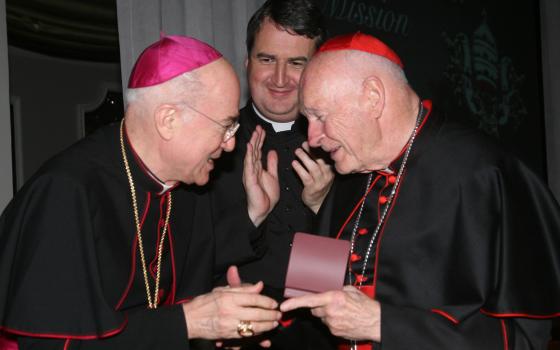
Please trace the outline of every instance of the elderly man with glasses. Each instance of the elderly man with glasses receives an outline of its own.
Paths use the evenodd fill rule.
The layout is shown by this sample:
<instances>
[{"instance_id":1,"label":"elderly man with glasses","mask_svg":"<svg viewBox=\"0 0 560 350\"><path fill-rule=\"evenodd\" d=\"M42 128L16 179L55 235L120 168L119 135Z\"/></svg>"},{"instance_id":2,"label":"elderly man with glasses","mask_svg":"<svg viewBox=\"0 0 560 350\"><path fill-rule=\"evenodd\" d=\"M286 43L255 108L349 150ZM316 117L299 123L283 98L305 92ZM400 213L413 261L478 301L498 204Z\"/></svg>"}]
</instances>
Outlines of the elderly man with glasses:
<instances>
[{"instance_id":1,"label":"elderly man with glasses","mask_svg":"<svg viewBox=\"0 0 560 350\"><path fill-rule=\"evenodd\" d=\"M147 48L138 58L130 78L126 112L122 122L105 127L61 153L45 164L13 199L0 218L0 344L17 343L20 349L73 349L189 349L191 339L224 339L255 335L276 327L280 314L274 299L261 295L262 283L241 286L235 267L228 271L230 286L212 290L214 264L230 264L226 256L216 249L215 223L221 221L213 217L208 196L200 193L193 184L202 185L207 182L215 161L225 152L233 151L238 126L239 82L230 64L213 48L193 38L181 36L166 36ZM277 200L276 156L272 153L268 158L269 172L261 166L262 129L256 129L250 141L247 154L245 182L255 199L250 209L255 216L266 215ZM236 250L236 255L256 254L249 243L246 250Z\"/></svg>"}]
</instances>

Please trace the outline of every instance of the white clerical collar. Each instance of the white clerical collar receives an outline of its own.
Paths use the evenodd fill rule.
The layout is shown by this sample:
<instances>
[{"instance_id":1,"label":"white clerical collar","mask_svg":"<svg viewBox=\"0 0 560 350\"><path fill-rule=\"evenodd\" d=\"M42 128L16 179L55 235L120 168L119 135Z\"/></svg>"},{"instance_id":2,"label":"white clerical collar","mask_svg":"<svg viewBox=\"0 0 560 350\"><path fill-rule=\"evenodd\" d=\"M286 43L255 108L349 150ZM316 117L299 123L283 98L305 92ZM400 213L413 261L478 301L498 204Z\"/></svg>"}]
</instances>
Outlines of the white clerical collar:
<instances>
[{"instance_id":1,"label":"white clerical collar","mask_svg":"<svg viewBox=\"0 0 560 350\"><path fill-rule=\"evenodd\" d=\"M282 123L273 121L268 119L263 115L261 114L253 103L252 106L254 110L257 115L258 116L265 121L271 124L275 132L280 132L287 131L291 130L291 128L295 121L286 122Z\"/></svg>"},{"instance_id":2,"label":"white clerical collar","mask_svg":"<svg viewBox=\"0 0 560 350\"><path fill-rule=\"evenodd\" d=\"M162 195L174 187L177 184L169 185L163 182L158 178L146 167L146 173L156 182L162 187L162 189L158 194L158 195Z\"/></svg>"},{"instance_id":3,"label":"white clerical collar","mask_svg":"<svg viewBox=\"0 0 560 350\"><path fill-rule=\"evenodd\" d=\"M175 186L175 184L173 185L168 185L160 181L159 181L162 187L162 192L161 190L160 195L164 194L166 192Z\"/></svg>"}]
</instances>

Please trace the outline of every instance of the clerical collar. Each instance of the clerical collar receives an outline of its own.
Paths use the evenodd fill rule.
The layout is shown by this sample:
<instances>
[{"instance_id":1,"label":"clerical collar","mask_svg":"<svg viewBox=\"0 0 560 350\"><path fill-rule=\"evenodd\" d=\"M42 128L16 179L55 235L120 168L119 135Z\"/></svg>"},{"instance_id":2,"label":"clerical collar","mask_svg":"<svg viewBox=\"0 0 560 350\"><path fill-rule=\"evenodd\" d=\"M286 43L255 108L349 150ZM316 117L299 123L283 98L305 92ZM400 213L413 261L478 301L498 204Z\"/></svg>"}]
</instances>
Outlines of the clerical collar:
<instances>
[{"instance_id":1,"label":"clerical collar","mask_svg":"<svg viewBox=\"0 0 560 350\"><path fill-rule=\"evenodd\" d=\"M252 102L252 106L257 116L263 120L271 124L275 132L277 132L290 131L295 121L293 121L282 123L277 122L270 120L260 113L260 112Z\"/></svg>"},{"instance_id":2,"label":"clerical collar","mask_svg":"<svg viewBox=\"0 0 560 350\"><path fill-rule=\"evenodd\" d=\"M139 167L143 173L149 177L153 182L152 188L155 187L157 188L157 195L163 195L168 191L178 186L179 182L172 185L167 185L156 176L147 166L142 160L136 151L131 143L126 130L126 125L124 125L124 138L127 145L134 158L135 162Z\"/></svg>"},{"instance_id":3,"label":"clerical collar","mask_svg":"<svg viewBox=\"0 0 560 350\"><path fill-rule=\"evenodd\" d=\"M178 184L178 182L172 185L168 185L166 184L162 181L144 164L142 160L138 157L138 161L140 162L142 167L145 171L148 176L157 183L161 186L161 191L158 192L158 195L162 195L168 191L169 190L175 188Z\"/></svg>"},{"instance_id":4,"label":"clerical collar","mask_svg":"<svg viewBox=\"0 0 560 350\"><path fill-rule=\"evenodd\" d=\"M149 176L160 185L161 185L162 189L158 194L158 195L162 195L169 190L175 187L176 187L177 184L172 185L168 185L163 182L153 174L150 170L146 168Z\"/></svg>"}]
</instances>

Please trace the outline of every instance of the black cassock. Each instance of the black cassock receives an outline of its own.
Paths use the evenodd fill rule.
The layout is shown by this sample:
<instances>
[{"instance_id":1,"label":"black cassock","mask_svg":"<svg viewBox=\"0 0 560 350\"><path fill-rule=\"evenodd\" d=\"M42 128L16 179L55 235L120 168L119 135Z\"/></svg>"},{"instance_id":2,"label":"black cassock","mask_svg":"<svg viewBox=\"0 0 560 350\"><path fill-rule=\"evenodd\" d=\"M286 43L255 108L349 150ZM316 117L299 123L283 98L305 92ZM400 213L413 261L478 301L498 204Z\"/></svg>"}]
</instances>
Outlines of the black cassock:
<instances>
[{"instance_id":1,"label":"black cassock","mask_svg":"<svg viewBox=\"0 0 560 350\"><path fill-rule=\"evenodd\" d=\"M240 128L236 136L236 148L233 152L223 155L212 174L212 179L209 183L215 216L226 222L230 220L237 220L235 212L232 208L246 208L247 204L245 191L242 183L243 163L246 147L256 126L260 125L266 132L266 137L262 148L263 160L270 150L276 150L278 157L278 173L280 189L279 201L263 223L256 229L265 239L266 253L259 259L245 262L239 265L240 276L245 281L254 283L262 280L265 286L262 293L282 302L285 278L294 233L298 231L311 232L316 215L303 203L301 196L303 186L299 177L292 168L291 163L296 157L294 152L306 139L307 120L300 115L290 130L276 133L271 123L266 122L256 114L252 101L250 99L246 106L240 110ZM323 325L304 309L284 314L284 320L290 320L266 335L271 337L273 349L316 349L327 350L334 347L330 342L331 338ZM236 235L226 235L219 231L218 236L226 238L231 242L237 240ZM224 284L223 275L217 283ZM257 345L253 344L251 348L245 344L245 348L252 349ZM223 266L221 273L225 273L225 266ZM228 246L228 241L220 244Z\"/></svg>"},{"instance_id":2,"label":"black cassock","mask_svg":"<svg viewBox=\"0 0 560 350\"><path fill-rule=\"evenodd\" d=\"M488 138L473 129L450 122L432 110L430 101L424 101L426 117L414 144L388 215L376 238L364 275L361 270L368 246L403 159L402 153L385 171L373 172L372 181L377 181L367 197L360 222L356 224L359 208L357 204L365 193L368 174L347 175L340 178L321 210L322 230L348 240L355 229L356 247L352 265L351 284L361 279L371 295L381 303L381 343L373 347L385 350L404 349L545 349L550 335L550 318L560 316L560 208L549 191L539 178L519 160L508 154Z\"/></svg>"},{"instance_id":3,"label":"black cassock","mask_svg":"<svg viewBox=\"0 0 560 350\"><path fill-rule=\"evenodd\" d=\"M151 289L153 294L157 266L156 247L165 221L168 195L172 192L172 208L162 256L160 284L160 306L155 310L148 310L146 292L138 246L130 190L121 154L118 125L110 125L76 144L49 161L29 180L4 211L0 220L0 328L11 337L17 336L20 349L36 346L40 348L67 349L77 348L84 349L189 349L186 326L180 303L212 289L214 268L236 261L222 261L219 248L232 249L237 254L223 254L229 258L256 255L248 235L237 235L236 246L216 247L216 240L213 220L208 196L197 192L195 187L182 185L166 191L143 164L126 140L126 151L135 185L142 236ZM242 209L236 224L229 229L244 232L253 225Z\"/></svg>"}]
</instances>

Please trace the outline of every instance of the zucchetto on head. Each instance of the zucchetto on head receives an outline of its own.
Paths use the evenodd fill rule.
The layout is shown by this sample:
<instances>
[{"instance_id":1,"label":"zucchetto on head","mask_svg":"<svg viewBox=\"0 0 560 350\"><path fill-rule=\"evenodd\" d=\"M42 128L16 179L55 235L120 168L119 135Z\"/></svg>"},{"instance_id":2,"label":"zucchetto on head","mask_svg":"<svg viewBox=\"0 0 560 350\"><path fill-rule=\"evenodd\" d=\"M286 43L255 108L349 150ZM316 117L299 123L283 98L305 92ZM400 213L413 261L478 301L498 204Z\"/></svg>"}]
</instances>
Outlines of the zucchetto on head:
<instances>
[{"instance_id":1,"label":"zucchetto on head","mask_svg":"<svg viewBox=\"0 0 560 350\"><path fill-rule=\"evenodd\" d=\"M357 50L384 57L402 68L404 67L399 57L391 48L381 41L373 36L359 32L337 36L328 40L321 46L317 52L344 50Z\"/></svg>"},{"instance_id":2,"label":"zucchetto on head","mask_svg":"<svg viewBox=\"0 0 560 350\"><path fill-rule=\"evenodd\" d=\"M129 79L128 88L141 88L160 84L178 76L183 73L189 72L206 65L222 57L222 54L209 45L192 37L173 35L171 36L164 36L148 47L141 53L134 66Z\"/></svg>"}]
</instances>

